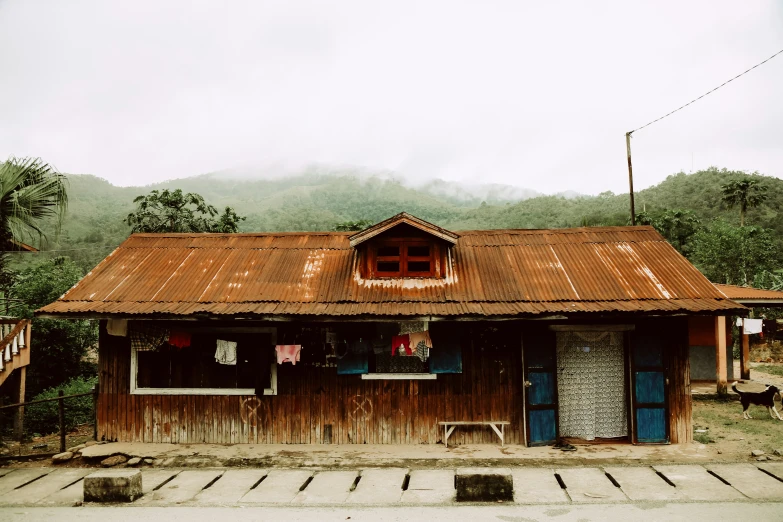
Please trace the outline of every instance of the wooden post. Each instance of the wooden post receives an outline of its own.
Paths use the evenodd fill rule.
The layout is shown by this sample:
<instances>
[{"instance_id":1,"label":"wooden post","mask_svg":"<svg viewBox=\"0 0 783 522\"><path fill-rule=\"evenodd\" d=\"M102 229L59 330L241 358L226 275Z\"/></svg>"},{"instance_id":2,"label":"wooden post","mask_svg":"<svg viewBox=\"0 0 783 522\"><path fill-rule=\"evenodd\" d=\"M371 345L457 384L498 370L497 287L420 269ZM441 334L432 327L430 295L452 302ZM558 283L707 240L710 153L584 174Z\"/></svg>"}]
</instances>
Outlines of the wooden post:
<instances>
[{"instance_id":1,"label":"wooden post","mask_svg":"<svg viewBox=\"0 0 783 522\"><path fill-rule=\"evenodd\" d=\"M749 343L749 335L744 333L744 327L740 327L741 351L741 379L746 380L750 380L750 366Z\"/></svg>"},{"instance_id":2,"label":"wooden post","mask_svg":"<svg viewBox=\"0 0 783 522\"><path fill-rule=\"evenodd\" d=\"M716 368L717 394L722 397L726 397L728 392L727 379L727 347L726 320L726 316L716 316L715 320L716 360Z\"/></svg>"},{"instance_id":3,"label":"wooden post","mask_svg":"<svg viewBox=\"0 0 783 522\"><path fill-rule=\"evenodd\" d=\"M98 403L98 384L95 384L92 389L93 416L93 422L94 426L93 431L93 440L98 441L98 417L97 413Z\"/></svg>"},{"instance_id":4,"label":"wooden post","mask_svg":"<svg viewBox=\"0 0 783 522\"><path fill-rule=\"evenodd\" d=\"M59 426L60 436L60 451L61 453L66 451L66 433L65 422L64 407L63 390L59 390L58 393Z\"/></svg>"},{"instance_id":5,"label":"wooden post","mask_svg":"<svg viewBox=\"0 0 783 522\"><path fill-rule=\"evenodd\" d=\"M17 440L21 440L24 433L24 406L17 407L17 412L14 418L14 438ZM18 375L19 382L18 393L18 403L23 403L25 400L26 376L26 368L24 366L18 369L19 374Z\"/></svg>"},{"instance_id":6,"label":"wooden post","mask_svg":"<svg viewBox=\"0 0 783 522\"><path fill-rule=\"evenodd\" d=\"M634 199L633 178L632 171L631 148L631 132L626 132L627 160L629 179L630 208L631 218L631 225L634 226L636 225L635 214L635 203Z\"/></svg>"}]
</instances>

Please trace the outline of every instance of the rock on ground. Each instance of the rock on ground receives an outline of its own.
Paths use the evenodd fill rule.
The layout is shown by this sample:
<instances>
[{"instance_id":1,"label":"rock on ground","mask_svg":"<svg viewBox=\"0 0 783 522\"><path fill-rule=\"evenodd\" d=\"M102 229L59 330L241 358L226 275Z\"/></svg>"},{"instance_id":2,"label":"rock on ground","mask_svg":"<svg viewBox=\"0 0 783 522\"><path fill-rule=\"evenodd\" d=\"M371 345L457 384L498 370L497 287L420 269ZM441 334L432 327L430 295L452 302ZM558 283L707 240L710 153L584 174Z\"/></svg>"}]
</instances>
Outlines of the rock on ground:
<instances>
[{"instance_id":1,"label":"rock on ground","mask_svg":"<svg viewBox=\"0 0 783 522\"><path fill-rule=\"evenodd\" d=\"M125 463L128 461L127 457L120 455L114 455L116 456L109 457L101 461L101 465L104 467L110 467Z\"/></svg>"},{"instance_id":2,"label":"rock on ground","mask_svg":"<svg viewBox=\"0 0 783 522\"><path fill-rule=\"evenodd\" d=\"M783 450L781 449L775 449L773 452L774 455L779 456L783 456Z\"/></svg>"},{"instance_id":3,"label":"rock on ground","mask_svg":"<svg viewBox=\"0 0 783 522\"><path fill-rule=\"evenodd\" d=\"M134 457L127 461L127 464L130 466L135 466L141 463L142 459L138 457Z\"/></svg>"},{"instance_id":4,"label":"rock on ground","mask_svg":"<svg viewBox=\"0 0 783 522\"><path fill-rule=\"evenodd\" d=\"M68 452L76 453L79 452L87 446L85 444L81 444L79 445L78 445L68 449Z\"/></svg>"},{"instance_id":5,"label":"rock on ground","mask_svg":"<svg viewBox=\"0 0 783 522\"><path fill-rule=\"evenodd\" d=\"M765 454L765 452L761 450L753 450L750 454L754 457L759 457Z\"/></svg>"},{"instance_id":6,"label":"rock on ground","mask_svg":"<svg viewBox=\"0 0 783 522\"><path fill-rule=\"evenodd\" d=\"M57 454L52 457L52 462L55 463L59 463L68 461L72 459L74 455L72 451L68 451L61 453Z\"/></svg>"}]
</instances>

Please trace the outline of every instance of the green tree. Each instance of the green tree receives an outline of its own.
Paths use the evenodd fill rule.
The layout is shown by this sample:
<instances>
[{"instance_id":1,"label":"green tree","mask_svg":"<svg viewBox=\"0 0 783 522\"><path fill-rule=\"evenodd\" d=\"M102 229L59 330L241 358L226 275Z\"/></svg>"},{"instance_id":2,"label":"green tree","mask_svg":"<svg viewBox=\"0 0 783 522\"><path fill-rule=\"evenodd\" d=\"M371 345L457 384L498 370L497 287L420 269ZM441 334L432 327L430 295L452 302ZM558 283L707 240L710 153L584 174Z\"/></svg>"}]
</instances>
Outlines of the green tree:
<instances>
[{"instance_id":1,"label":"green tree","mask_svg":"<svg viewBox=\"0 0 783 522\"><path fill-rule=\"evenodd\" d=\"M48 238L44 230L53 223L56 233L61 228L68 203L66 178L39 158L11 158L0 164L0 290L7 291L13 280L7 265L7 251L12 250L17 243L33 239L40 243Z\"/></svg>"},{"instance_id":2,"label":"green tree","mask_svg":"<svg viewBox=\"0 0 783 522\"><path fill-rule=\"evenodd\" d=\"M215 207L206 203L203 197L195 193L183 193L181 189L172 190L165 189L161 191L154 190L145 196L139 196L134 199L137 209L126 217L125 223L132 227L132 232L210 232L233 233L237 232L239 223L247 218L237 215L232 208L227 206L221 216Z\"/></svg>"},{"instance_id":3,"label":"green tree","mask_svg":"<svg viewBox=\"0 0 783 522\"><path fill-rule=\"evenodd\" d=\"M27 390L30 397L34 396L45 389L54 387L77 376L93 376L96 370L95 364L88 362L90 353L97 344L97 322L85 320L59 320L34 318L32 322L32 332L31 343L33 352L27 375ZM11 290L15 305L11 309L15 315L25 318L32 318L35 310L54 301L67 291L80 280L83 274L80 268L67 258L60 257L55 259L46 261L37 266L20 271Z\"/></svg>"},{"instance_id":4,"label":"green tree","mask_svg":"<svg viewBox=\"0 0 783 522\"><path fill-rule=\"evenodd\" d=\"M776 248L772 235L768 230L756 226L738 227L729 224L722 220L716 220L706 229L700 231L694 236L690 260L712 281L717 283L749 285L758 275L775 267Z\"/></svg>"},{"instance_id":5,"label":"green tree","mask_svg":"<svg viewBox=\"0 0 783 522\"><path fill-rule=\"evenodd\" d=\"M651 225L671 244L681 253L685 255L688 251L688 244L691 238L696 234L700 227L700 221L694 212L688 210L674 209L667 209L660 213L654 214L643 212L636 215L636 220L639 225Z\"/></svg>"},{"instance_id":6,"label":"green tree","mask_svg":"<svg viewBox=\"0 0 783 522\"><path fill-rule=\"evenodd\" d=\"M767 187L759 184L758 180L747 178L733 180L721 186L723 202L727 204L728 208L739 207L740 215L740 227L744 226L746 213L748 208L753 208L764 202L768 197L766 193Z\"/></svg>"},{"instance_id":7,"label":"green tree","mask_svg":"<svg viewBox=\"0 0 783 522\"><path fill-rule=\"evenodd\" d=\"M350 221L340 222L336 224L333 229L335 231L360 231L374 224L370 221L366 220L359 220L357 221Z\"/></svg>"}]
</instances>

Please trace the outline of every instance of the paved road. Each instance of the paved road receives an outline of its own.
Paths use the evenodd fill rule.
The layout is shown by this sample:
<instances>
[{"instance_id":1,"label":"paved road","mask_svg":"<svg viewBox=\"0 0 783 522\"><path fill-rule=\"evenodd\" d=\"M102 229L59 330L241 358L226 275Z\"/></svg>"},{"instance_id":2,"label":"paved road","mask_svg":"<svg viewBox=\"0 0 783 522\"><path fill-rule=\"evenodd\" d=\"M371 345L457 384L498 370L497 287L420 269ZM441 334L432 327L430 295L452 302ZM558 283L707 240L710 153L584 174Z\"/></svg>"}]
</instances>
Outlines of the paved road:
<instances>
[{"instance_id":1,"label":"paved road","mask_svg":"<svg viewBox=\"0 0 783 522\"><path fill-rule=\"evenodd\" d=\"M297 506L252 508L222 507L140 508L130 507L105 508L99 507L65 508L0 508L0 520L31 522L55 520L62 521L77 520L81 522L138 522L142 520L158 521L209 522L228 520L235 522L266 520L293 522L308 521L339 522L407 522L416 521L439 522L478 521L519 522L547 521L554 522L620 521L624 522L653 520L671 522L721 521L725 520L736 521L750 520L757 522L782 520L783 503L681 503L667 504L646 502L630 504L540 505L529 506L495 505L482 506L370 507L357 506L313 507Z\"/></svg>"},{"instance_id":2,"label":"paved road","mask_svg":"<svg viewBox=\"0 0 783 522\"><path fill-rule=\"evenodd\" d=\"M143 495L132 507L205 506L301 506L347 507L386 506L451 506L455 505L454 470L410 470L402 468L323 471L296 469L146 469L142 471ZM747 464L646 466L626 467L590 467L553 469L524 467L512 469L516 504L570 505L644 502L673 503L736 501L742 503L783 501L783 463L760 463L756 465ZM83 478L93 470L81 469L26 468L13 470L0 476L0 506L76 506L82 503Z\"/></svg>"}]
</instances>

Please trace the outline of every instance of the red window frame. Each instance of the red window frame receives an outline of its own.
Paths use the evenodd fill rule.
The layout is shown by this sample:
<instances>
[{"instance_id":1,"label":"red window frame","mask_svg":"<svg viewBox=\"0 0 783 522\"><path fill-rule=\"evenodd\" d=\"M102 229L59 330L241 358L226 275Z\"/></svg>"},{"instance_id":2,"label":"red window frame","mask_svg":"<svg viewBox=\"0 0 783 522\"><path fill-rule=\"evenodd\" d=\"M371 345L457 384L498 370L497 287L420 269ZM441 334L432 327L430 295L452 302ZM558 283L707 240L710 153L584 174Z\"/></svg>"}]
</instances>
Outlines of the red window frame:
<instances>
[{"instance_id":1,"label":"red window frame","mask_svg":"<svg viewBox=\"0 0 783 522\"><path fill-rule=\"evenodd\" d=\"M374 257L372 266L375 277L385 278L398 277L434 277L435 273L435 250L434 245L431 241L408 239L402 240L385 240L377 242L374 249ZM397 262L399 267L399 271L382 271L377 268L380 262ZM429 262L429 270L425 271L411 271L408 268L410 262ZM428 247L428 256L417 256L409 255L408 251L410 247ZM379 255L380 249L385 247L397 247L399 254L395 256Z\"/></svg>"}]
</instances>

